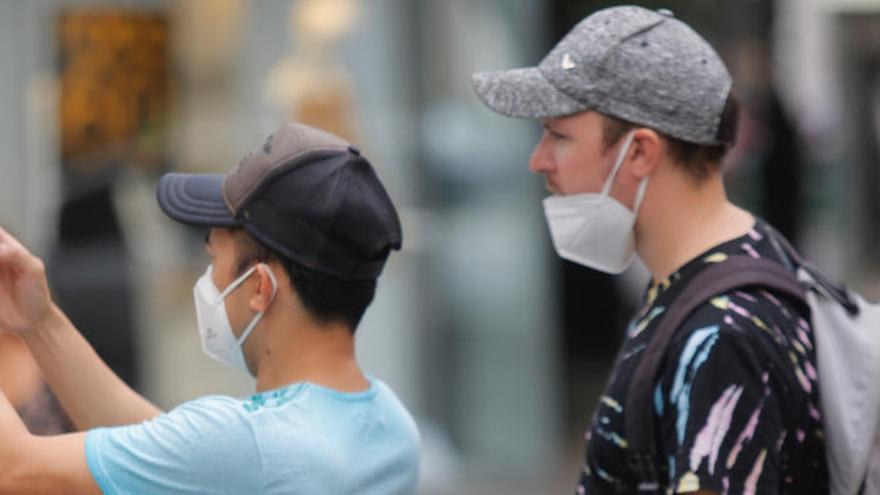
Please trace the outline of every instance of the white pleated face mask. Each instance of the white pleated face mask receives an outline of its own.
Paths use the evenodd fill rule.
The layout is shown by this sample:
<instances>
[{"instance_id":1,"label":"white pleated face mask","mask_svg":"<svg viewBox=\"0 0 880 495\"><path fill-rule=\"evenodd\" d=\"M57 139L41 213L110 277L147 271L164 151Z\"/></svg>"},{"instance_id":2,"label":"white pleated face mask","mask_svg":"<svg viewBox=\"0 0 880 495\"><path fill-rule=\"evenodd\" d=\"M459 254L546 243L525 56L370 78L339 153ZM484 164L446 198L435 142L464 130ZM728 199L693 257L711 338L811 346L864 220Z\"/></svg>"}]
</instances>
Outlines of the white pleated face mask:
<instances>
[{"instance_id":1,"label":"white pleated face mask","mask_svg":"<svg viewBox=\"0 0 880 495\"><path fill-rule=\"evenodd\" d=\"M648 183L648 177L644 178L638 187L633 212L609 195L612 184L623 163L634 136L632 131L628 136L600 193L584 193L566 196L552 196L545 199L543 205L556 252L560 257L585 266L608 273L615 274L623 272L632 262L635 252L634 226Z\"/></svg>"},{"instance_id":2,"label":"white pleated face mask","mask_svg":"<svg viewBox=\"0 0 880 495\"><path fill-rule=\"evenodd\" d=\"M212 267L210 264L206 271L197 281L194 287L194 296L198 328L203 352L210 357L222 363L249 373L241 347L262 317L265 312L259 312L249 323L242 333L240 337L236 338L231 327L224 303L225 298L248 278L256 269L256 265L248 270L233 282L221 293L213 283L212 274ZM262 263L267 271L273 287L272 296L273 301L277 288L277 281L270 267Z\"/></svg>"}]
</instances>

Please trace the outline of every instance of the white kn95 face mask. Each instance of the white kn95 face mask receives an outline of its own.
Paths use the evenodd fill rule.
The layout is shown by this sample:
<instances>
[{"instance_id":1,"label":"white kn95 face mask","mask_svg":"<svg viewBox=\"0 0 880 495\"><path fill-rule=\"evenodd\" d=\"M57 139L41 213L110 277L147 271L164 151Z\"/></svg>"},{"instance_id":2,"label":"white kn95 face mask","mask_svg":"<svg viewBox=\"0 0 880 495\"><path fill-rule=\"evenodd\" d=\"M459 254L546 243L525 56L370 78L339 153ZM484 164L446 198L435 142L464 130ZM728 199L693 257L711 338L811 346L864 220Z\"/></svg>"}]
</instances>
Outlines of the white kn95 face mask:
<instances>
[{"instance_id":1,"label":"white kn95 face mask","mask_svg":"<svg viewBox=\"0 0 880 495\"><path fill-rule=\"evenodd\" d=\"M608 273L615 274L623 272L632 262L635 252L634 226L646 189L649 177L645 177L638 186L633 212L609 195L612 185L623 163L635 134L631 132L626 138L609 176L606 180L600 193L584 193L566 196L555 195L544 199L543 206L556 252L560 257L585 266Z\"/></svg>"},{"instance_id":2,"label":"white kn95 face mask","mask_svg":"<svg viewBox=\"0 0 880 495\"><path fill-rule=\"evenodd\" d=\"M221 293L214 284L212 277L212 268L210 264L206 271L197 281L194 287L194 297L198 328L203 352L210 357L222 363L249 373L241 347L262 317L264 312L257 313L244 330L240 337L236 338L231 327L224 303L225 298L245 281L256 269L257 265L252 267L234 281ZM263 264L269 275L273 287L272 296L273 301L277 290L277 281L271 269L267 265Z\"/></svg>"}]
</instances>

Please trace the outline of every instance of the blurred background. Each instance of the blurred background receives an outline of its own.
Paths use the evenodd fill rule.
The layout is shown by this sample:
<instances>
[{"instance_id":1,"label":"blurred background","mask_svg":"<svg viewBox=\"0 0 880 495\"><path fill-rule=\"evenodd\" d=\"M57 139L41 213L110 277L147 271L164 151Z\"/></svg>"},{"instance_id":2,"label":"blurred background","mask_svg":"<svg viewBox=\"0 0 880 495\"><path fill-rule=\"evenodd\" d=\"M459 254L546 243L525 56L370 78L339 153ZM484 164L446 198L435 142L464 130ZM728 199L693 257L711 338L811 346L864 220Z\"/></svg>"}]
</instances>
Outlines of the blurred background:
<instances>
[{"instance_id":1,"label":"blurred background","mask_svg":"<svg viewBox=\"0 0 880 495\"><path fill-rule=\"evenodd\" d=\"M557 259L541 213L542 180L527 173L527 160L541 129L536 122L500 118L482 107L470 90L469 75L475 71L534 65L577 22L591 12L618 2L579 0L0 0L0 223L46 260L56 298L112 368L165 409L206 393L250 394L254 383L203 356L198 345L191 290L207 263L202 236L163 217L154 200L157 176L166 171L223 172L282 122L295 120L329 129L354 141L373 162L399 208L404 224L404 251L393 255L380 281L379 292L358 333L359 354L366 370L390 384L418 419L423 437L422 493L569 493L574 488L583 447L583 433L622 334L623 324L649 277L639 265L617 279ZM728 63L744 106L738 145L726 163L732 197L776 225L827 273L880 300L880 108L880 0L633 0L648 8L668 8L705 35Z\"/></svg>"}]
</instances>

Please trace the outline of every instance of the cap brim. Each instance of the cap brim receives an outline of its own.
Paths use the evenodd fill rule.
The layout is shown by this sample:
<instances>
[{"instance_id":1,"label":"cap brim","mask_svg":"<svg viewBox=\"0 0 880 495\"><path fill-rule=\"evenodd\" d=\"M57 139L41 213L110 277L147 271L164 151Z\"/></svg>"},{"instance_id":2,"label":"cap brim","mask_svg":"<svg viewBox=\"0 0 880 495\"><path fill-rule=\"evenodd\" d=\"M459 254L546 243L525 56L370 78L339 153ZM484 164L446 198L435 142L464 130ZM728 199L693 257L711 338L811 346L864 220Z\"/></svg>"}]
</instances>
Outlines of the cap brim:
<instances>
[{"instance_id":1,"label":"cap brim","mask_svg":"<svg viewBox=\"0 0 880 495\"><path fill-rule=\"evenodd\" d=\"M587 110L587 105L561 92L546 79L537 67L498 71L472 74L472 85L479 99L488 107L494 111L507 116L526 118L546 118L567 115Z\"/></svg>"},{"instance_id":2,"label":"cap brim","mask_svg":"<svg viewBox=\"0 0 880 495\"><path fill-rule=\"evenodd\" d=\"M230 227L239 225L234 216L224 201L222 193L222 186L225 175L220 174L193 174L167 173L160 178L157 189L157 199L160 207L170 218L189 225L213 227Z\"/></svg>"}]
</instances>

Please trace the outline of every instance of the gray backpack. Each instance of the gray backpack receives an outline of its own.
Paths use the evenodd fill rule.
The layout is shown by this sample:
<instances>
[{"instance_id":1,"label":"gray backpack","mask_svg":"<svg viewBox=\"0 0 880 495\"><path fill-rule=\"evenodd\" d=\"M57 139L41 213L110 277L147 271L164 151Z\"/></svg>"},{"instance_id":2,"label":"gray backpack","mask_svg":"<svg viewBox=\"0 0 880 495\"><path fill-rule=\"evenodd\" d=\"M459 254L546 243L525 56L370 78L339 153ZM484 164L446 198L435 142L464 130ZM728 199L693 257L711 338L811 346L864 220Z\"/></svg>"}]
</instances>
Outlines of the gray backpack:
<instances>
[{"instance_id":1,"label":"gray backpack","mask_svg":"<svg viewBox=\"0 0 880 495\"><path fill-rule=\"evenodd\" d=\"M861 296L831 282L808 263L801 260L795 250L779 234L771 234L771 241L785 246L785 250L798 266L797 276L778 263L744 256L733 256L725 262L707 267L688 284L663 317L649 344L629 386L625 410L625 428L629 444L628 463L643 480L639 488L641 492L657 492L660 487L654 467L658 458L655 444L652 393L663 358L674 334L692 312L711 298L738 288L759 286L806 303L810 310L815 341L820 398L832 495L880 495L880 305L866 303Z\"/></svg>"}]
</instances>

